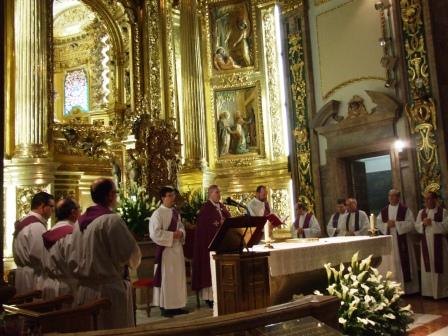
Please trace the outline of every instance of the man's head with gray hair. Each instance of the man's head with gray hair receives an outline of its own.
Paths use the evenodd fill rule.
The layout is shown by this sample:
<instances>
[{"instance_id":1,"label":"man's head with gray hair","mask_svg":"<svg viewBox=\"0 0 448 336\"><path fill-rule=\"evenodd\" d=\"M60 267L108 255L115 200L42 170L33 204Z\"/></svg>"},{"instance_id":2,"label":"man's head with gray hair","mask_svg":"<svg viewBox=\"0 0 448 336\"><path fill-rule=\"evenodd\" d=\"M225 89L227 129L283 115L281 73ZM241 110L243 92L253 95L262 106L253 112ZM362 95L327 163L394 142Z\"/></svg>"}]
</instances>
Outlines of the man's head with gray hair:
<instances>
[{"instance_id":1,"label":"man's head with gray hair","mask_svg":"<svg viewBox=\"0 0 448 336\"><path fill-rule=\"evenodd\" d=\"M395 189L391 189L388 194L388 199L390 204L394 206L398 204L399 203L401 194L399 190Z\"/></svg>"},{"instance_id":2,"label":"man's head with gray hair","mask_svg":"<svg viewBox=\"0 0 448 336\"><path fill-rule=\"evenodd\" d=\"M214 184L215 185L210 185L208 189L208 199L213 202L217 204L220 200L221 199L220 190L218 186Z\"/></svg>"}]
</instances>

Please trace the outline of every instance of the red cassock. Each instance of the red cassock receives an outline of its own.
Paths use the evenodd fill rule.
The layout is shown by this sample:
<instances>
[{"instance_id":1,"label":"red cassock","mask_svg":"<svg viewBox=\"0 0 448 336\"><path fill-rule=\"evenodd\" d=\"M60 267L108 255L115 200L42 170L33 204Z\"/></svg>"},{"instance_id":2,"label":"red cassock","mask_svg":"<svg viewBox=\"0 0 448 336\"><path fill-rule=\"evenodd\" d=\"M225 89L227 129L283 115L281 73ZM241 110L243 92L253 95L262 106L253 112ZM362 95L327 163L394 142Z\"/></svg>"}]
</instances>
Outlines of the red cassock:
<instances>
[{"instance_id":1,"label":"red cassock","mask_svg":"<svg viewBox=\"0 0 448 336\"><path fill-rule=\"evenodd\" d=\"M210 258L208 247L216 233L220 225L215 223L221 223L221 216L225 219L232 216L222 203L218 203L221 210L221 215L220 214L217 208L211 201L207 201L201 208L198 215L197 226L195 234L194 252L193 259L192 289L196 291L200 290L203 288L211 287L212 283L211 279Z\"/></svg>"}]
</instances>

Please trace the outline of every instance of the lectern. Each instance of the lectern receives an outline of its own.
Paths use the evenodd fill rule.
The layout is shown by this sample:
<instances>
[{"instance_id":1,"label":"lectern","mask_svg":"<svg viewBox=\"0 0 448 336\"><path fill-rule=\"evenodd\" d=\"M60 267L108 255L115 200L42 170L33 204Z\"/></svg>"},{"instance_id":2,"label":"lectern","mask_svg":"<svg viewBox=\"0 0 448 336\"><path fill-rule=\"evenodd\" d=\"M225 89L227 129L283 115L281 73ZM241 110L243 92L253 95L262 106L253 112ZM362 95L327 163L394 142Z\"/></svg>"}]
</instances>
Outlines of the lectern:
<instances>
[{"instance_id":1,"label":"lectern","mask_svg":"<svg viewBox=\"0 0 448 336\"><path fill-rule=\"evenodd\" d=\"M227 314L244 311L267 307L270 305L269 271L268 260L269 252L252 252L248 249L258 243L262 236L262 230L266 221L266 217L258 217L241 216L226 219L216 234L208 249L216 253L213 257L215 261L216 269L216 282L218 311L218 315Z\"/></svg>"}]
</instances>

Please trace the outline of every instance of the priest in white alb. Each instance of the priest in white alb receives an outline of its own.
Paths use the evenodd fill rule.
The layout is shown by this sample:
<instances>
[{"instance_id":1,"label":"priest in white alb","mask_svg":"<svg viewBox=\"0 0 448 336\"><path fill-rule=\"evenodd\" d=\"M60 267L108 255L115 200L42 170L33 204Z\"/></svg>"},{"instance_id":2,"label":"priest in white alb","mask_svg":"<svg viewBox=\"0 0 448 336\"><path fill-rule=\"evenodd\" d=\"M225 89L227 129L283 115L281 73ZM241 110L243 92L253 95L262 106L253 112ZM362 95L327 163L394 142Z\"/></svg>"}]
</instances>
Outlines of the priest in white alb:
<instances>
[{"instance_id":1,"label":"priest in white alb","mask_svg":"<svg viewBox=\"0 0 448 336\"><path fill-rule=\"evenodd\" d=\"M340 235L343 236L359 236L368 235L369 225L369 219L366 213L362 210L358 209L357 202L355 198L350 198L346 200L347 209L347 213L345 216L345 222L341 228Z\"/></svg>"},{"instance_id":2,"label":"priest in white alb","mask_svg":"<svg viewBox=\"0 0 448 336\"><path fill-rule=\"evenodd\" d=\"M332 214L329 221L327 225L327 233L329 237L340 236L345 224L347 210L346 212L345 198L341 198L337 200L336 208L336 212Z\"/></svg>"},{"instance_id":3,"label":"priest in white alb","mask_svg":"<svg viewBox=\"0 0 448 336\"><path fill-rule=\"evenodd\" d=\"M101 178L93 182L91 189L91 196L95 205L89 207L80 217L74 228L72 236L73 242L73 248L69 257L69 265L79 284L76 294L75 305L82 305L104 297L112 302L110 309L100 311L98 318L98 329L106 329L132 327L135 325L134 319L133 300L131 284L127 276L127 266L136 269L140 263L141 257L141 252L133 236L120 216L112 210L117 206L117 191L114 181L108 178Z\"/></svg>"},{"instance_id":4,"label":"priest in white alb","mask_svg":"<svg viewBox=\"0 0 448 336\"><path fill-rule=\"evenodd\" d=\"M293 222L293 227L297 235L297 238L316 238L320 237L321 233L321 229L319 224L316 218L311 211L309 212L304 204L299 202L295 205L296 214L296 218L294 224Z\"/></svg>"},{"instance_id":5,"label":"priest in white alb","mask_svg":"<svg viewBox=\"0 0 448 336\"><path fill-rule=\"evenodd\" d=\"M415 225L417 232L421 234L421 283L422 287L421 292L422 296L429 296L438 299L448 297L448 240L447 236L448 232L448 217L447 210L442 208L438 203L438 195L433 192L427 192L424 197L425 203L425 208L420 210L417 217Z\"/></svg>"},{"instance_id":6,"label":"priest in white alb","mask_svg":"<svg viewBox=\"0 0 448 336\"><path fill-rule=\"evenodd\" d=\"M15 286L17 294L23 294L37 289L41 290L44 285L46 277L44 272L42 263L44 252L44 246L42 238L42 234L47 231L47 221L51 216L55 205L53 196L45 192L38 192L33 197L31 201L31 211L23 218L15 222L15 227L13 243L13 255L17 268L15 276Z\"/></svg>"},{"instance_id":7,"label":"priest in white alb","mask_svg":"<svg viewBox=\"0 0 448 336\"><path fill-rule=\"evenodd\" d=\"M418 271L412 237L415 233L415 224L413 215L411 210L400 202L400 191L393 189L388 192L389 205L383 208L377 217L377 227L383 235L392 235L393 239L393 258L397 272L394 276L397 281L401 282L403 290L407 294L413 294L419 292L419 286Z\"/></svg>"},{"instance_id":8,"label":"priest in white alb","mask_svg":"<svg viewBox=\"0 0 448 336\"><path fill-rule=\"evenodd\" d=\"M152 214L149 225L149 236L156 245L156 250L154 272L153 305L160 307L162 316L169 317L176 315L188 313L185 309L187 297L185 265L185 261L182 246L185 240L185 230L178 211L174 206L176 197L175 190L170 187L162 187L159 193L162 205Z\"/></svg>"},{"instance_id":9,"label":"priest in white alb","mask_svg":"<svg viewBox=\"0 0 448 336\"><path fill-rule=\"evenodd\" d=\"M266 186L262 185L261 185L256 188L255 198L254 196L247 204L247 206L249 210L251 216L266 216L270 214L271 212L270 206L267 200L267 193Z\"/></svg>"},{"instance_id":10,"label":"priest in white alb","mask_svg":"<svg viewBox=\"0 0 448 336\"><path fill-rule=\"evenodd\" d=\"M63 295L70 294L74 296L77 284L68 266L68 257L73 247L72 240L73 226L77 220L80 214L80 208L77 202L71 198L65 198L57 202L55 210L55 214L57 222L53 227L42 235L43 242L45 247L44 260L44 270L49 279L45 284L43 290L46 294L46 298L52 298Z\"/></svg>"}]
</instances>

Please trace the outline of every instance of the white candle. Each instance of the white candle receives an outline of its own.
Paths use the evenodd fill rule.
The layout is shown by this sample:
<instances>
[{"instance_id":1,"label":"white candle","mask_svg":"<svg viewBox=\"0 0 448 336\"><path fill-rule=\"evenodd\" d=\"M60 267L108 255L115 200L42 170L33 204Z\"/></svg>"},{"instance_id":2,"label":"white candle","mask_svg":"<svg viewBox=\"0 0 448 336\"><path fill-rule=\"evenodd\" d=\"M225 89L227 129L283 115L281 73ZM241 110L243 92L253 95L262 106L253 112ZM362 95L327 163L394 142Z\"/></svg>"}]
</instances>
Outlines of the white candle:
<instances>
[{"instance_id":1,"label":"white candle","mask_svg":"<svg viewBox=\"0 0 448 336\"><path fill-rule=\"evenodd\" d=\"M375 229L375 221L374 214L370 214L370 226L372 233Z\"/></svg>"},{"instance_id":2,"label":"white candle","mask_svg":"<svg viewBox=\"0 0 448 336\"><path fill-rule=\"evenodd\" d=\"M265 242L266 242L270 241L269 232L269 222L266 222L265 226L264 227L264 238Z\"/></svg>"}]
</instances>

